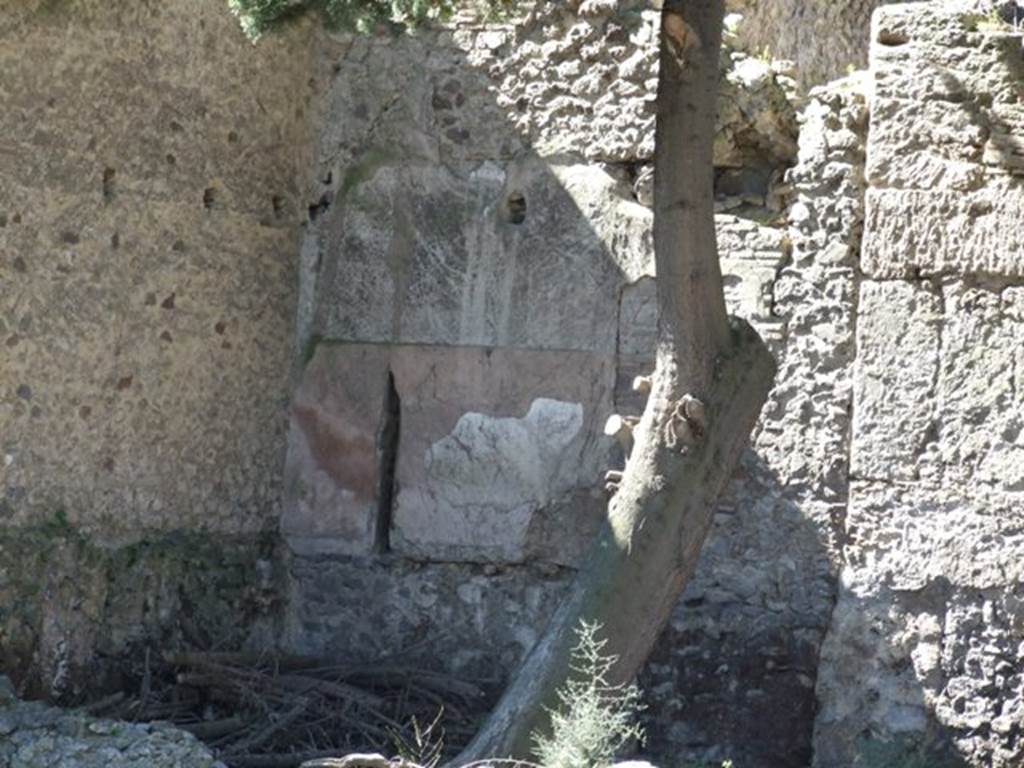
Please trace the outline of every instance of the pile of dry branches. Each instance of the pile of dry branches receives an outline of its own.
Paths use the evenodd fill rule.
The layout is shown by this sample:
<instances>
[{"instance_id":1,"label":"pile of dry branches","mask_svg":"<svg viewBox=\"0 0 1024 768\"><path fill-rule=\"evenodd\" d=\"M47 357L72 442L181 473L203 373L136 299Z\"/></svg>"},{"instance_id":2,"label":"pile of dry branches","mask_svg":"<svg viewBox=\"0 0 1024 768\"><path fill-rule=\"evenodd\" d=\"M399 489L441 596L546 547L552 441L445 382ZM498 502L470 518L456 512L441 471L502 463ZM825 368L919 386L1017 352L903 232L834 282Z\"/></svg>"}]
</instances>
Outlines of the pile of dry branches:
<instances>
[{"instance_id":1,"label":"pile of dry branches","mask_svg":"<svg viewBox=\"0 0 1024 768\"><path fill-rule=\"evenodd\" d=\"M422 749L451 754L471 738L490 705L481 684L394 662L355 666L339 665L313 658L227 653L167 653L163 660L169 675L145 674L138 697L116 694L85 707L91 715L138 721L163 720L189 731L208 744L217 756L232 768L291 768L311 759L370 751L393 754L397 751ZM409 754L410 761L428 762L430 755ZM442 711L445 732L439 730Z\"/></svg>"}]
</instances>

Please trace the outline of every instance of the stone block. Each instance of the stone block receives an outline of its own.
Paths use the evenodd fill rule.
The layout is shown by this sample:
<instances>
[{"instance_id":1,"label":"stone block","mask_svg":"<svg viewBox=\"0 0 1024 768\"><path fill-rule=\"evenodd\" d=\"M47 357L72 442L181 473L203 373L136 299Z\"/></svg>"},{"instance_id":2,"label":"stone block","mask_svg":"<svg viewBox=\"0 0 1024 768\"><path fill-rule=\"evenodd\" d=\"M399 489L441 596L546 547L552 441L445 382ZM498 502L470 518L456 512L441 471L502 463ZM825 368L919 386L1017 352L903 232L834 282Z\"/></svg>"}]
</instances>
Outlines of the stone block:
<instances>
[{"instance_id":1,"label":"stone block","mask_svg":"<svg viewBox=\"0 0 1024 768\"><path fill-rule=\"evenodd\" d=\"M504 166L489 162L467 169L409 164L365 168L333 206L337 213L324 223L324 269L317 296L313 332L331 339L426 344L516 346L544 349L580 349L613 353L616 340L616 301L620 285L631 272L640 273L650 264L650 212L625 198L609 175L598 169L582 167L555 169L540 160L527 158ZM599 211L607 220L596 227L590 215Z\"/></svg>"},{"instance_id":2,"label":"stone block","mask_svg":"<svg viewBox=\"0 0 1024 768\"><path fill-rule=\"evenodd\" d=\"M864 282L861 287L857 340L858 352L854 377L854 409L851 469L854 476L865 478L912 480L920 477L923 454L927 445L935 439L934 429L938 413L935 388L939 364L940 325L942 317L940 297L925 285L901 282Z\"/></svg>"},{"instance_id":3,"label":"stone block","mask_svg":"<svg viewBox=\"0 0 1024 768\"><path fill-rule=\"evenodd\" d=\"M875 98L872 104L872 129L869 135L866 175L869 182L877 186L926 190L941 189L976 190L985 184L986 170L982 162L989 131L988 122L970 102L908 100L904 98Z\"/></svg>"},{"instance_id":4,"label":"stone block","mask_svg":"<svg viewBox=\"0 0 1024 768\"><path fill-rule=\"evenodd\" d=\"M904 278L950 273L965 275L997 275L1016 277L1024 276L1024 235L1018 227L1024 208L1024 189L1013 186L990 185L983 190L973 192L871 189L867 193L865 233L862 256L862 267L865 273L874 278Z\"/></svg>"},{"instance_id":5,"label":"stone block","mask_svg":"<svg viewBox=\"0 0 1024 768\"><path fill-rule=\"evenodd\" d=\"M946 764L940 757L960 756L954 764L1016 767L1024 756L1020 742L1005 726L1007 714L1019 717L1022 685L1014 663L1024 638L1024 597L1020 586L1024 577L1024 538L1019 527L1020 497L981 486L965 489L872 483L853 483L848 521L847 560L828 638L823 649L817 688L820 709L816 727L816 766L855 765L864 732L879 742L899 738L935 751L935 765Z\"/></svg>"},{"instance_id":6,"label":"stone block","mask_svg":"<svg viewBox=\"0 0 1024 768\"><path fill-rule=\"evenodd\" d=\"M331 553L366 554L374 550L380 506L381 468L378 451L387 405L390 350L384 346L323 344L317 346L301 377L293 399L285 476L285 501L280 526L292 549L301 554Z\"/></svg>"},{"instance_id":7,"label":"stone block","mask_svg":"<svg viewBox=\"0 0 1024 768\"><path fill-rule=\"evenodd\" d=\"M401 404L401 435L397 464L397 491L391 541L394 551L420 560L514 562L535 559L575 564L604 514L606 503L601 476L613 447L601 430L610 411L614 374L614 358L582 352L475 348L429 348L410 346L395 349L391 366Z\"/></svg>"},{"instance_id":8,"label":"stone block","mask_svg":"<svg viewBox=\"0 0 1024 768\"><path fill-rule=\"evenodd\" d=\"M946 319L943 335L942 365L938 380L938 399L942 406L939 443L945 481L967 484L982 482L1009 491L1024 491L1024 288L986 289L956 283L943 288Z\"/></svg>"},{"instance_id":9,"label":"stone block","mask_svg":"<svg viewBox=\"0 0 1024 768\"><path fill-rule=\"evenodd\" d=\"M846 549L849 568L844 581L856 594L868 594L887 589L912 592L922 590L935 583L976 590L997 589L1006 584L1024 581L1024 532L1019 527L1020 497L979 484L970 488L941 486L905 485L856 481L852 486L847 522L850 540Z\"/></svg>"},{"instance_id":10,"label":"stone block","mask_svg":"<svg viewBox=\"0 0 1024 768\"><path fill-rule=\"evenodd\" d=\"M388 548L414 559L467 562L518 562L535 559L564 564L576 563L605 513L602 475L616 448L601 430L610 411L614 372L612 357L581 352L403 345L324 343L318 345L304 370L292 404L282 529L292 549L301 554L367 554ZM395 451L396 466L387 467L388 451ZM398 434L389 431L397 414Z\"/></svg>"}]
</instances>

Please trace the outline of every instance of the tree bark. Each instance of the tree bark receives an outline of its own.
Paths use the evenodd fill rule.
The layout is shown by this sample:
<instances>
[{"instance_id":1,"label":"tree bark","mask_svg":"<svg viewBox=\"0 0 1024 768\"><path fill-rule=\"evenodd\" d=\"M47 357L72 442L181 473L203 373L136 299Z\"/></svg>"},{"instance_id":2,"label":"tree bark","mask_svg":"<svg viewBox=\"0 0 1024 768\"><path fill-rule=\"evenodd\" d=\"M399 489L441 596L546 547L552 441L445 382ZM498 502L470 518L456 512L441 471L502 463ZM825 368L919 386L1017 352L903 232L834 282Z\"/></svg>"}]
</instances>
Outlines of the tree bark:
<instances>
[{"instance_id":1,"label":"tree bark","mask_svg":"<svg viewBox=\"0 0 1024 768\"><path fill-rule=\"evenodd\" d=\"M600 623L607 652L617 655L611 682L632 681L647 657L695 567L714 512L717 497L735 469L769 391L776 364L757 335L745 322L727 318L713 222L713 151L724 0L665 0L662 11L655 161L654 240L658 283L659 335L653 385L643 417L634 432L635 443L604 525L571 589L476 738L453 764L460 765L477 759L531 756L533 732L548 732L551 708L558 706L557 692L569 674L568 663L580 620Z\"/></svg>"}]
</instances>

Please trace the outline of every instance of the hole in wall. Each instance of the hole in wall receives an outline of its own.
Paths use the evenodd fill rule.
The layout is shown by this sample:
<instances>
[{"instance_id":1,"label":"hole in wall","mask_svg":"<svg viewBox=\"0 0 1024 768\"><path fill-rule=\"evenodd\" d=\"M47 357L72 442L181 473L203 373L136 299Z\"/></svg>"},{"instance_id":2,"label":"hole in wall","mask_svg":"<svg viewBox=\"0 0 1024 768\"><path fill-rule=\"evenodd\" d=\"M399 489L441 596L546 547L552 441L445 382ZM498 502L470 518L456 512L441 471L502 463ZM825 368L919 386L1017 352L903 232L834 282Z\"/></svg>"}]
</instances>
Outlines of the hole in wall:
<instances>
[{"instance_id":1,"label":"hole in wall","mask_svg":"<svg viewBox=\"0 0 1024 768\"><path fill-rule=\"evenodd\" d=\"M115 187L116 169L110 167L106 167L103 172L102 183L102 192L104 201L108 203L113 199L115 192Z\"/></svg>"},{"instance_id":2,"label":"hole in wall","mask_svg":"<svg viewBox=\"0 0 1024 768\"><path fill-rule=\"evenodd\" d=\"M508 222L515 225L519 225L525 222L527 215L527 202L524 194L518 191L514 191L508 195L505 201L506 217Z\"/></svg>"},{"instance_id":3,"label":"hole in wall","mask_svg":"<svg viewBox=\"0 0 1024 768\"><path fill-rule=\"evenodd\" d=\"M214 187L209 187L204 190L203 197L203 206L208 210L213 208L217 201L217 192Z\"/></svg>"},{"instance_id":4,"label":"hole in wall","mask_svg":"<svg viewBox=\"0 0 1024 768\"><path fill-rule=\"evenodd\" d=\"M308 207L308 212L310 221L314 221L329 208L332 200L332 195L330 191L323 193L316 203Z\"/></svg>"},{"instance_id":5,"label":"hole in wall","mask_svg":"<svg viewBox=\"0 0 1024 768\"><path fill-rule=\"evenodd\" d=\"M396 489L396 472L400 434L401 406L399 395L396 388L393 373L389 372L387 380L382 422L378 440L379 472L378 504L374 548L376 554L384 554L390 551L390 533Z\"/></svg>"},{"instance_id":6,"label":"hole in wall","mask_svg":"<svg viewBox=\"0 0 1024 768\"><path fill-rule=\"evenodd\" d=\"M877 41L881 45L893 47L903 45L909 42L909 37L905 30L897 28L890 28L884 27L878 30Z\"/></svg>"}]
</instances>

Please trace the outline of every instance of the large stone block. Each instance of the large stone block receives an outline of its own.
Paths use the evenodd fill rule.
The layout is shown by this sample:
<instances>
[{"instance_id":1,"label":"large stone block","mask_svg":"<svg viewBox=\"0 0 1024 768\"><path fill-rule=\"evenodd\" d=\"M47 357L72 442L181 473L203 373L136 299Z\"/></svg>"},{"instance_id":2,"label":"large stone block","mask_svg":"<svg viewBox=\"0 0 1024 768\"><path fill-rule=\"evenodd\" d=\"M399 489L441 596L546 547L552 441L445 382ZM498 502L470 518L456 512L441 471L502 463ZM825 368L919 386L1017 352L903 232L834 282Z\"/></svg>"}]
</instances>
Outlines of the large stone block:
<instances>
[{"instance_id":1,"label":"large stone block","mask_svg":"<svg viewBox=\"0 0 1024 768\"><path fill-rule=\"evenodd\" d=\"M938 397L942 409L938 430L944 482L970 485L980 481L1008 491L1024 491L1024 287L1011 287L1000 290L965 286L958 283L943 288L946 319L943 334L942 364L938 382Z\"/></svg>"},{"instance_id":2,"label":"large stone block","mask_svg":"<svg viewBox=\"0 0 1024 768\"><path fill-rule=\"evenodd\" d=\"M293 550L301 554L334 553L356 555L389 549L420 560L495 562L541 561L575 564L603 516L606 504L602 477L615 448L600 428L610 412L614 372L612 357L583 352L428 346L320 343L306 367L294 397L286 474L286 501L281 527Z\"/></svg>"},{"instance_id":3,"label":"large stone block","mask_svg":"<svg viewBox=\"0 0 1024 768\"><path fill-rule=\"evenodd\" d=\"M884 589L912 592L923 590L933 583L941 582L968 589L997 589L1006 584L1024 582L1024 534L1019 525L1021 498L980 484L967 488L858 482L853 484L847 522L850 540L846 550L849 569L844 578L845 584L859 594L875 593Z\"/></svg>"},{"instance_id":4,"label":"large stone block","mask_svg":"<svg viewBox=\"0 0 1024 768\"><path fill-rule=\"evenodd\" d=\"M951 273L965 275L999 275L1017 277L1024 275L1024 234L1020 232L1019 222L1024 211L1024 188L1010 184L994 184L976 192L875 189L868 190L862 264L865 273L876 278L906 278Z\"/></svg>"},{"instance_id":5,"label":"large stone block","mask_svg":"<svg viewBox=\"0 0 1024 768\"><path fill-rule=\"evenodd\" d=\"M381 346L328 344L319 344L303 373L293 399L285 476L285 499L280 528L294 551L305 554L328 552L363 555L372 552L377 542L377 522L381 513L381 463L378 453L388 405L390 349Z\"/></svg>"},{"instance_id":6,"label":"large stone block","mask_svg":"<svg viewBox=\"0 0 1024 768\"><path fill-rule=\"evenodd\" d=\"M873 188L867 197L867 219L863 253L863 271L874 277L908 277L946 273L1024 275L1024 241L1015 225L1024 209L1024 196L1018 174L1024 169L1024 147L1020 135L1024 114L1019 102L1019 83L1024 71L1020 55L1021 37L991 14L991 5L972 0L961 0L937 12L923 12L917 4L901 4L880 10L874 21L871 52L873 83L871 102L872 127L868 147L867 177Z\"/></svg>"},{"instance_id":7,"label":"large stone block","mask_svg":"<svg viewBox=\"0 0 1024 768\"><path fill-rule=\"evenodd\" d=\"M982 162L989 130L987 121L970 101L963 99L958 101L914 100L899 98L884 99L876 97L872 104L872 128L868 146L867 179L874 185L893 188L928 190L939 189L976 190L985 184L986 170Z\"/></svg>"},{"instance_id":8,"label":"large stone block","mask_svg":"<svg viewBox=\"0 0 1024 768\"><path fill-rule=\"evenodd\" d=\"M626 276L650 270L650 212L626 198L610 176L598 169L580 166L554 168L539 160L529 158L503 166L488 162L466 169L409 164L366 169L366 179L354 183L335 205L338 214L325 223L324 272L319 283L313 333L334 339L431 344L512 346L614 352L617 292ZM604 220L596 227L591 216L599 210Z\"/></svg>"},{"instance_id":9,"label":"large stone block","mask_svg":"<svg viewBox=\"0 0 1024 768\"><path fill-rule=\"evenodd\" d=\"M816 730L816 764L825 768L853 764L864 739L882 741L902 740L939 756L956 757L955 764L1009 767L1020 765L1024 752L1016 733L1024 690L1019 673L1019 650L1024 639L1024 535L1020 532L1020 496L977 486L969 490L879 483L854 483L848 518L849 542L841 589L819 671L818 694L821 707Z\"/></svg>"},{"instance_id":10,"label":"large stone block","mask_svg":"<svg viewBox=\"0 0 1024 768\"><path fill-rule=\"evenodd\" d=\"M935 440L934 430L938 413L935 391L939 362L940 325L942 318L940 297L925 285L900 282L865 282L861 287L860 311L857 329L857 357L854 378L854 407L851 470L855 476L866 478L912 480L921 477L923 455L927 445Z\"/></svg>"},{"instance_id":11,"label":"large stone block","mask_svg":"<svg viewBox=\"0 0 1024 768\"><path fill-rule=\"evenodd\" d=\"M397 489L391 542L394 550L418 559L435 560L516 562L533 559L575 564L604 514L606 503L601 477L613 447L600 430L610 412L614 372L613 358L581 352L503 349L400 347L391 360L401 405L401 435L397 465Z\"/></svg>"}]
</instances>

